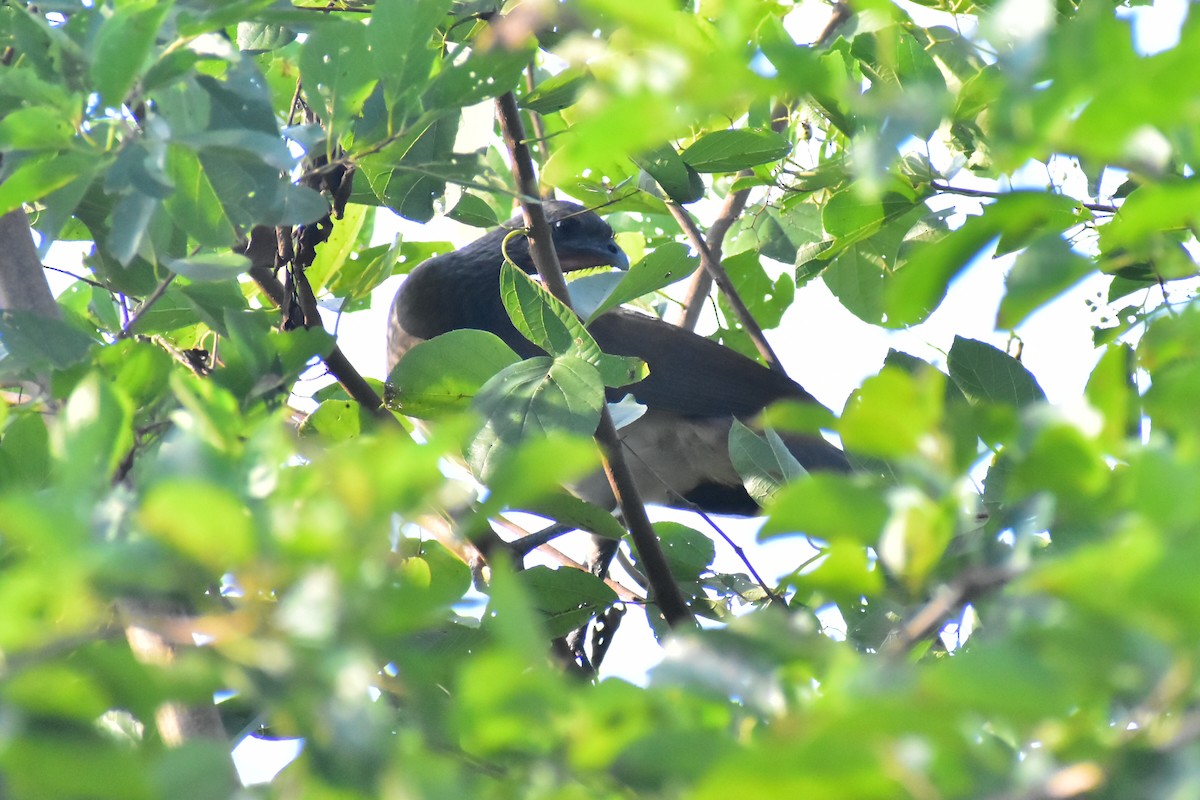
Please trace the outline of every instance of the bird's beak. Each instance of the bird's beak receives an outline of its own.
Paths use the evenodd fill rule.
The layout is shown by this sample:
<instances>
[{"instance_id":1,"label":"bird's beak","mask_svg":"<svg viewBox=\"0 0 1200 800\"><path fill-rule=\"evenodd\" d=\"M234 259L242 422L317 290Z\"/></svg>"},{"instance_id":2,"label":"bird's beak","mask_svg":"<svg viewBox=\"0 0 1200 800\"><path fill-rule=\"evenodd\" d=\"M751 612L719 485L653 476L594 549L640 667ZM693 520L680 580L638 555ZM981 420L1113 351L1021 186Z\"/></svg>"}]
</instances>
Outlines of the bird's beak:
<instances>
[{"instance_id":1,"label":"bird's beak","mask_svg":"<svg viewBox=\"0 0 1200 800\"><path fill-rule=\"evenodd\" d=\"M611 266L619 270L626 271L630 268L630 263L627 255L613 240L610 244L614 251L612 254Z\"/></svg>"},{"instance_id":2,"label":"bird's beak","mask_svg":"<svg viewBox=\"0 0 1200 800\"><path fill-rule=\"evenodd\" d=\"M558 249L558 255L561 266L564 271L570 271L607 265L626 272L630 266L628 257L612 238L602 245L590 244L584 247L569 250L560 245Z\"/></svg>"}]
</instances>

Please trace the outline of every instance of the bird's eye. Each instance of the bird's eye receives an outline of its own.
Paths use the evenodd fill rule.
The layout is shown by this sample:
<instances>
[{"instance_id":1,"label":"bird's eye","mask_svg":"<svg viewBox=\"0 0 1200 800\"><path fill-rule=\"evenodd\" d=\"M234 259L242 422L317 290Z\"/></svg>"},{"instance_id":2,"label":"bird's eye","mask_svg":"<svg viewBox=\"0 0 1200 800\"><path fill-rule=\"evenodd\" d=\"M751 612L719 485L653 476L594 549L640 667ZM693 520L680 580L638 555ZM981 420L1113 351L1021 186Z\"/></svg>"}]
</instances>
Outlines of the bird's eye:
<instances>
[{"instance_id":1,"label":"bird's eye","mask_svg":"<svg viewBox=\"0 0 1200 800\"><path fill-rule=\"evenodd\" d=\"M564 235L572 235L578 230L580 223L578 219L572 216L557 220L554 224L554 229L556 233Z\"/></svg>"}]
</instances>

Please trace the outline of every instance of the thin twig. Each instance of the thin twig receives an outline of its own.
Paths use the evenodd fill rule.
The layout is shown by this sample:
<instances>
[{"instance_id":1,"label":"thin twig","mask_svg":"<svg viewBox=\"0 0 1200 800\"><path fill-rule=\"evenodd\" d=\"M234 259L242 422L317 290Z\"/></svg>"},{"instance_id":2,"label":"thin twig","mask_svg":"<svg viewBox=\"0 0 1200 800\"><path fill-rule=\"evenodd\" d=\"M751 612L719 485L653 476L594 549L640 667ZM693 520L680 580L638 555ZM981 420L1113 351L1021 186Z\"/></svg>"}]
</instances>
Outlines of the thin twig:
<instances>
[{"instance_id":1,"label":"thin twig","mask_svg":"<svg viewBox=\"0 0 1200 800\"><path fill-rule=\"evenodd\" d=\"M604 468L647 574L654 599L672 628L695 625L695 619L675 581L624 458L620 440L608 410L604 406L595 437L602 448ZM522 206L529 233L530 254L544 283L551 293L570 308L570 300L541 202L522 199ZM514 94L507 92L496 100L503 135L511 156L518 193L526 197L538 196L538 185Z\"/></svg>"},{"instance_id":2,"label":"thin twig","mask_svg":"<svg viewBox=\"0 0 1200 800\"><path fill-rule=\"evenodd\" d=\"M935 181L930 183L930 188L939 192L967 197L985 198L996 199L1011 193L1003 191L996 191L954 186ZM1097 213L1116 214L1120 211L1120 206L1077 201L1081 207Z\"/></svg>"},{"instance_id":3,"label":"thin twig","mask_svg":"<svg viewBox=\"0 0 1200 800\"><path fill-rule=\"evenodd\" d=\"M129 337L138 323L144 316L164 295L177 276L175 272L170 272L153 291L139 306L137 310L122 328L116 338L124 339Z\"/></svg>"},{"instance_id":4,"label":"thin twig","mask_svg":"<svg viewBox=\"0 0 1200 800\"><path fill-rule=\"evenodd\" d=\"M714 261L718 264L722 261L724 240L731 227L744 210L750 194L750 188L730 192L704 238ZM703 267L697 269L688 288L681 311L674 316L673 322L688 330L694 330L712 287L713 279L709 271ZM788 107L781 103L772 108L771 130L781 134L787 129L790 113ZM737 173L736 178L748 178L754 175L753 169L745 169Z\"/></svg>"},{"instance_id":5,"label":"thin twig","mask_svg":"<svg viewBox=\"0 0 1200 800\"><path fill-rule=\"evenodd\" d=\"M745 304L723 268L705 241L702 233L688 211L673 201L667 201L667 208L679 224L700 256L701 266L709 275L726 297L741 324L768 367L783 374L784 370L781 362L767 341L761 328Z\"/></svg>"},{"instance_id":6,"label":"thin twig","mask_svg":"<svg viewBox=\"0 0 1200 800\"><path fill-rule=\"evenodd\" d=\"M642 467L651 473L654 477L680 507L686 508L699 516L725 541L742 562L755 581L771 601L783 600L780 596L768 586L751 563L744 549L735 543L729 535L697 504L688 499L666 480L652 465L642 458L631 448L626 445L626 450L641 463Z\"/></svg>"},{"instance_id":7,"label":"thin twig","mask_svg":"<svg viewBox=\"0 0 1200 800\"><path fill-rule=\"evenodd\" d=\"M935 633L958 608L984 592L993 590L1008 583L1016 574L1013 569L1007 567L969 568L950 583L939 588L932 599L906 620L884 643L881 650L885 655L898 656L904 654L917 644Z\"/></svg>"},{"instance_id":8,"label":"thin twig","mask_svg":"<svg viewBox=\"0 0 1200 800\"><path fill-rule=\"evenodd\" d=\"M701 267L694 272L682 305L670 321L684 329L694 331L713 283L713 278L709 271ZM745 208L750 193L750 189L742 189L728 193L714 223L710 227L705 240L714 259L721 262L724 238L733 223ZM743 170L738 176L753 174L750 170Z\"/></svg>"},{"instance_id":9,"label":"thin twig","mask_svg":"<svg viewBox=\"0 0 1200 800\"><path fill-rule=\"evenodd\" d=\"M564 566L587 572L587 568L550 544L542 542L534 549L554 559ZM517 536L516 540L506 543L512 547L526 544L523 540L538 537L540 532L531 533L506 518L500 517L494 521L506 530ZM606 585L613 590L621 601L630 603L645 604L648 600L606 575L603 579Z\"/></svg>"},{"instance_id":10,"label":"thin twig","mask_svg":"<svg viewBox=\"0 0 1200 800\"><path fill-rule=\"evenodd\" d=\"M323 360L329 371L350 396L377 418L398 425L398 421L384 406L383 401L371 386L354 367L336 343ZM275 250L274 229L256 227L244 252L251 260L252 264L249 273L271 302L279 308L285 301L284 288L276 277L272 268ZM314 302L309 308L302 308L306 321L311 317L318 324L322 324ZM270 258L265 258L268 247L264 244L269 239L269 248Z\"/></svg>"},{"instance_id":11,"label":"thin twig","mask_svg":"<svg viewBox=\"0 0 1200 800\"><path fill-rule=\"evenodd\" d=\"M68 276L83 283L111 292L109 288L102 283L93 279L72 272L64 269L48 265L44 265L44 269L57 272Z\"/></svg>"}]
</instances>

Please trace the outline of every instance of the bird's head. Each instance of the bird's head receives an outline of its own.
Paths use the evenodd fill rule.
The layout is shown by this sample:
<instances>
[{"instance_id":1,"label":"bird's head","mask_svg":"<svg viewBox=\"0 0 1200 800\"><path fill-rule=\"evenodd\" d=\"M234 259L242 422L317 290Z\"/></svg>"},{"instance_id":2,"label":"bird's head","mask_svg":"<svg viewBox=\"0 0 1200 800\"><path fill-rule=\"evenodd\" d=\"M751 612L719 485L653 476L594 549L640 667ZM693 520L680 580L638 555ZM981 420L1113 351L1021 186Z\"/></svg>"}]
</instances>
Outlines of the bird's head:
<instances>
[{"instance_id":1,"label":"bird's head","mask_svg":"<svg viewBox=\"0 0 1200 800\"><path fill-rule=\"evenodd\" d=\"M628 257L615 242L612 228L597 214L575 203L564 201L545 201L543 208L551 228L555 247L563 272L599 266L612 266L623 270L629 267ZM509 241L507 252L515 263L531 275L535 270L528 249L528 242L524 236L515 236ZM501 230L524 229L524 218L517 216L505 223Z\"/></svg>"}]
</instances>

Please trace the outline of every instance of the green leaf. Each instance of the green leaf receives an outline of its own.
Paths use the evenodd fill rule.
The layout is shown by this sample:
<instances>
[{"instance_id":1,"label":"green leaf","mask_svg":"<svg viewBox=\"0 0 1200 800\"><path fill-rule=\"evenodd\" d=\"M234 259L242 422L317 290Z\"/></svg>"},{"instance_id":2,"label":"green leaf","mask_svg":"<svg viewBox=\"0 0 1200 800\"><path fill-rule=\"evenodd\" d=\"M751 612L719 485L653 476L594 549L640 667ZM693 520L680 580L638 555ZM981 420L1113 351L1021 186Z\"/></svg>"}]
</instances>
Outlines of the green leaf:
<instances>
[{"instance_id":1,"label":"green leaf","mask_svg":"<svg viewBox=\"0 0 1200 800\"><path fill-rule=\"evenodd\" d=\"M373 65L366 27L356 22L326 18L308 35L301 48L299 63L302 82L310 94L315 94L321 98L330 117L329 123L334 130L342 130L362 111L363 105L378 81Z\"/></svg>"},{"instance_id":2,"label":"green leaf","mask_svg":"<svg viewBox=\"0 0 1200 800\"><path fill-rule=\"evenodd\" d=\"M485 51L472 49L468 58L457 63L446 64L433 80L424 96L426 108L433 109L455 108L467 106L498 96L513 89L517 84L532 56L532 44L516 48L493 47Z\"/></svg>"},{"instance_id":3,"label":"green leaf","mask_svg":"<svg viewBox=\"0 0 1200 800\"><path fill-rule=\"evenodd\" d=\"M491 228L499 224L495 211L483 199L464 191L457 203L446 215L452 219L474 227Z\"/></svg>"},{"instance_id":4,"label":"green leaf","mask_svg":"<svg viewBox=\"0 0 1200 800\"><path fill-rule=\"evenodd\" d=\"M926 580L942 558L954 535L957 508L953 504L937 503L914 488L895 492L890 496L891 514L878 546L879 557L891 575L898 577L912 594L917 594L925 585Z\"/></svg>"},{"instance_id":5,"label":"green leaf","mask_svg":"<svg viewBox=\"0 0 1200 800\"><path fill-rule=\"evenodd\" d=\"M362 408L358 403L342 400L328 400L319 404L316 409L305 418L298 431L302 436L317 435L329 441L337 442L355 438L361 434L363 429Z\"/></svg>"},{"instance_id":6,"label":"green leaf","mask_svg":"<svg viewBox=\"0 0 1200 800\"><path fill-rule=\"evenodd\" d=\"M543 614L547 633L553 637L564 636L587 622L595 613L616 601L616 593L595 576L581 570L568 568L552 569L542 566L536 566L517 574L521 584L526 591L534 608Z\"/></svg>"},{"instance_id":7,"label":"green leaf","mask_svg":"<svg viewBox=\"0 0 1200 800\"><path fill-rule=\"evenodd\" d=\"M34 150L49 149L58 150L69 145L74 137L75 131L69 120L64 119L60 110L43 106L34 106L13 110L0 119L0 149L9 150Z\"/></svg>"},{"instance_id":8,"label":"green leaf","mask_svg":"<svg viewBox=\"0 0 1200 800\"><path fill-rule=\"evenodd\" d=\"M689 166L698 172L731 172L779 160L791 152L792 144L781 135L769 130L732 129L704 134L683 151L681 158Z\"/></svg>"},{"instance_id":9,"label":"green leaf","mask_svg":"<svg viewBox=\"0 0 1200 800\"><path fill-rule=\"evenodd\" d=\"M668 521L658 521L653 524L654 531L660 542L672 574L681 582L697 582L703 572L708 571L716 555L716 549L713 540L699 531L680 523Z\"/></svg>"},{"instance_id":10,"label":"green leaf","mask_svg":"<svg viewBox=\"0 0 1200 800\"><path fill-rule=\"evenodd\" d=\"M104 487L108 485L117 466L128 454L134 443L132 425L133 410L127 396L116 386L96 372L91 372L74 387L52 430L53 450L64 478L80 486Z\"/></svg>"},{"instance_id":11,"label":"green leaf","mask_svg":"<svg viewBox=\"0 0 1200 800\"><path fill-rule=\"evenodd\" d=\"M164 206L173 221L200 245L208 247L231 247L236 237L234 229L207 174L203 170L199 158L188 149L171 145L167 152L166 170L174 189L164 202Z\"/></svg>"},{"instance_id":12,"label":"green leaf","mask_svg":"<svg viewBox=\"0 0 1200 800\"><path fill-rule=\"evenodd\" d=\"M1140 403L1134 377L1135 364L1133 352L1127 345L1113 345L1106 348L1088 380L1085 395L1090 405L1102 413L1103 421L1102 442L1113 452L1120 452L1126 442L1137 436L1140 419Z\"/></svg>"},{"instance_id":13,"label":"green leaf","mask_svg":"<svg viewBox=\"0 0 1200 800\"><path fill-rule=\"evenodd\" d=\"M699 257L690 256L687 246L677 242L669 242L659 246L625 273L620 282L587 317L589 322L605 312L637 298L663 288L688 276L698 267Z\"/></svg>"},{"instance_id":14,"label":"green leaf","mask_svg":"<svg viewBox=\"0 0 1200 800\"><path fill-rule=\"evenodd\" d=\"M982 402L1022 408L1033 403L1046 401L1046 396L1034 377L1020 362L992 345L979 341L956 336L947 358L947 364L950 377L969 400L974 403Z\"/></svg>"},{"instance_id":15,"label":"green leaf","mask_svg":"<svg viewBox=\"0 0 1200 800\"><path fill-rule=\"evenodd\" d=\"M596 428L604 402L603 384L595 367L578 357L562 356L554 359L539 357L513 364L491 378L480 390L474 405L485 418L485 426L471 447L468 459L478 474L485 479L490 475L504 447L511 447L530 437L546 435L549 431L563 431L589 437Z\"/></svg>"},{"instance_id":16,"label":"green leaf","mask_svg":"<svg viewBox=\"0 0 1200 800\"><path fill-rule=\"evenodd\" d=\"M390 107L396 107L405 98L418 95L425 90L437 52L431 43L431 34L450 9L450 0L380 0L375 3L368 32L372 56L384 87L384 93Z\"/></svg>"},{"instance_id":17,"label":"green leaf","mask_svg":"<svg viewBox=\"0 0 1200 800\"><path fill-rule=\"evenodd\" d=\"M696 169L686 163L672 145L666 144L658 148L632 160L655 180L665 193L675 202L685 204L694 202L704 195L704 183Z\"/></svg>"},{"instance_id":18,"label":"green leaf","mask_svg":"<svg viewBox=\"0 0 1200 800\"><path fill-rule=\"evenodd\" d=\"M578 357L596 368L605 386L619 387L639 381L648 373L645 364L638 359L604 354L574 312L545 290L529 276L507 262L501 270L501 294L505 307L518 330L537 346L557 357L565 356Z\"/></svg>"},{"instance_id":19,"label":"green leaf","mask_svg":"<svg viewBox=\"0 0 1200 800\"><path fill-rule=\"evenodd\" d=\"M592 534L615 540L621 539L626 532L620 522L607 510L578 498L565 492L558 492L525 504L523 510L551 519L560 524L569 525Z\"/></svg>"},{"instance_id":20,"label":"green leaf","mask_svg":"<svg viewBox=\"0 0 1200 800\"><path fill-rule=\"evenodd\" d=\"M458 127L459 115L426 114L422 119L412 124L403 137L377 154L364 156L359 164L371 190L379 201L405 218L425 223L434 216L433 201L445 192L446 176L455 174L453 146Z\"/></svg>"},{"instance_id":21,"label":"green leaf","mask_svg":"<svg viewBox=\"0 0 1200 800\"><path fill-rule=\"evenodd\" d=\"M251 264L248 258L238 253L226 252L204 254L182 259L174 259L167 261L166 266L172 271L193 281L216 281L233 279L250 268Z\"/></svg>"},{"instance_id":22,"label":"green leaf","mask_svg":"<svg viewBox=\"0 0 1200 800\"><path fill-rule=\"evenodd\" d=\"M1014 329L1038 308L1067 290L1095 269L1094 263L1075 252L1060 235L1051 235L1037 239L1018 256L1006 280L1006 288L997 314L996 327L1000 329Z\"/></svg>"},{"instance_id":23,"label":"green leaf","mask_svg":"<svg viewBox=\"0 0 1200 800\"><path fill-rule=\"evenodd\" d=\"M280 49L289 44L297 38L296 32L290 27L282 25L260 22L243 21L237 24L236 40L239 50L252 54L259 54Z\"/></svg>"},{"instance_id":24,"label":"green leaf","mask_svg":"<svg viewBox=\"0 0 1200 800\"><path fill-rule=\"evenodd\" d=\"M518 356L493 333L466 329L450 332L418 344L409 350L392 371L388 381L395 390L395 395L388 404L411 417L432 417L467 408L483 386L503 369L519 362Z\"/></svg>"},{"instance_id":25,"label":"green leaf","mask_svg":"<svg viewBox=\"0 0 1200 800\"><path fill-rule=\"evenodd\" d=\"M118 108L123 104L137 77L148 64L149 57L164 19L171 9L172 3L147 0L135 0L116 7L100 27L93 40L89 63L92 80L103 105Z\"/></svg>"},{"instance_id":26,"label":"green leaf","mask_svg":"<svg viewBox=\"0 0 1200 800\"><path fill-rule=\"evenodd\" d=\"M582 90L592 81L590 73L584 68L568 67L557 74L545 79L538 84L534 90L526 93L519 100L519 107L544 115L559 111L574 104Z\"/></svg>"},{"instance_id":27,"label":"green leaf","mask_svg":"<svg viewBox=\"0 0 1200 800\"><path fill-rule=\"evenodd\" d=\"M50 473L49 439L46 424L40 414L20 413L14 415L0 430L0 483L15 486L24 486L31 490L38 490L44 487Z\"/></svg>"},{"instance_id":28,"label":"green leaf","mask_svg":"<svg viewBox=\"0 0 1200 800\"><path fill-rule=\"evenodd\" d=\"M735 418L729 436L729 454L734 467L742 479L748 494L761 505L765 504L786 482L807 473L775 432L768 429L762 437Z\"/></svg>"},{"instance_id":29,"label":"green leaf","mask_svg":"<svg viewBox=\"0 0 1200 800\"><path fill-rule=\"evenodd\" d=\"M590 435L581 436L565 435L559 431L548 431L545 435L525 437L517 447L505 448L497 454L488 482L490 493L481 510L482 516L491 516L505 509L526 509L532 505L538 506L543 499L561 497L563 484L572 482L596 471L600 466L598 451ZM562 505L561 500L550 499L549 503Z\"/></svg>"},{"instance_id":30,"label":"green leaf","mask_svg":"<svg viewBox=\"0 0 1200 800\"><path fill-rule=\"evenodd\" d=\"M305 270L314 292L319 296L340 280L343 270L352 271L356 262L354 258L370 239L373 230L375 216L373 207L352 203L346 205L343 214L331 231L328 240L319 247L313 263Z\"/></svg>"},{"instance_id":31,"label":"green leaf","mask_svg":"<svg viewBox=\"0 0 1200 800\"><path fill-rule=\"evenodd\" d=\"M41 155L21 160L0 184L0 215L6 214L26 203L32 203L84 176L94 175L105 167L107 159L98 157L94 154L72 151Z\"/></svg>"},{"instance_id":32,"label":"green leaf","mask_svg":"<svg viewBox=\"0 0 1200 800\"><path fill-rule=\"evenodd\" d=\"M14 310L0 313L0 346L5 352L0 368L20 370L42 367L48 365L58 369L65 369L82 361L87 355L90 348L96 343L94 339L68 323L58 319L44 317L31 312Z\"/></svg>"},{"instance_id":33,"label":"green leaf","mask_svg":"<svg viewBox=\"0 0 1200 800\"><path fill-rule=\"evenodd\" d=\"M126 266L138 255L151 223L153 216L161 204L158 199L135 190L122 196L112 211L112 226L104 245L110 255L121 265Z\"/></svg>"}]
</instances>

